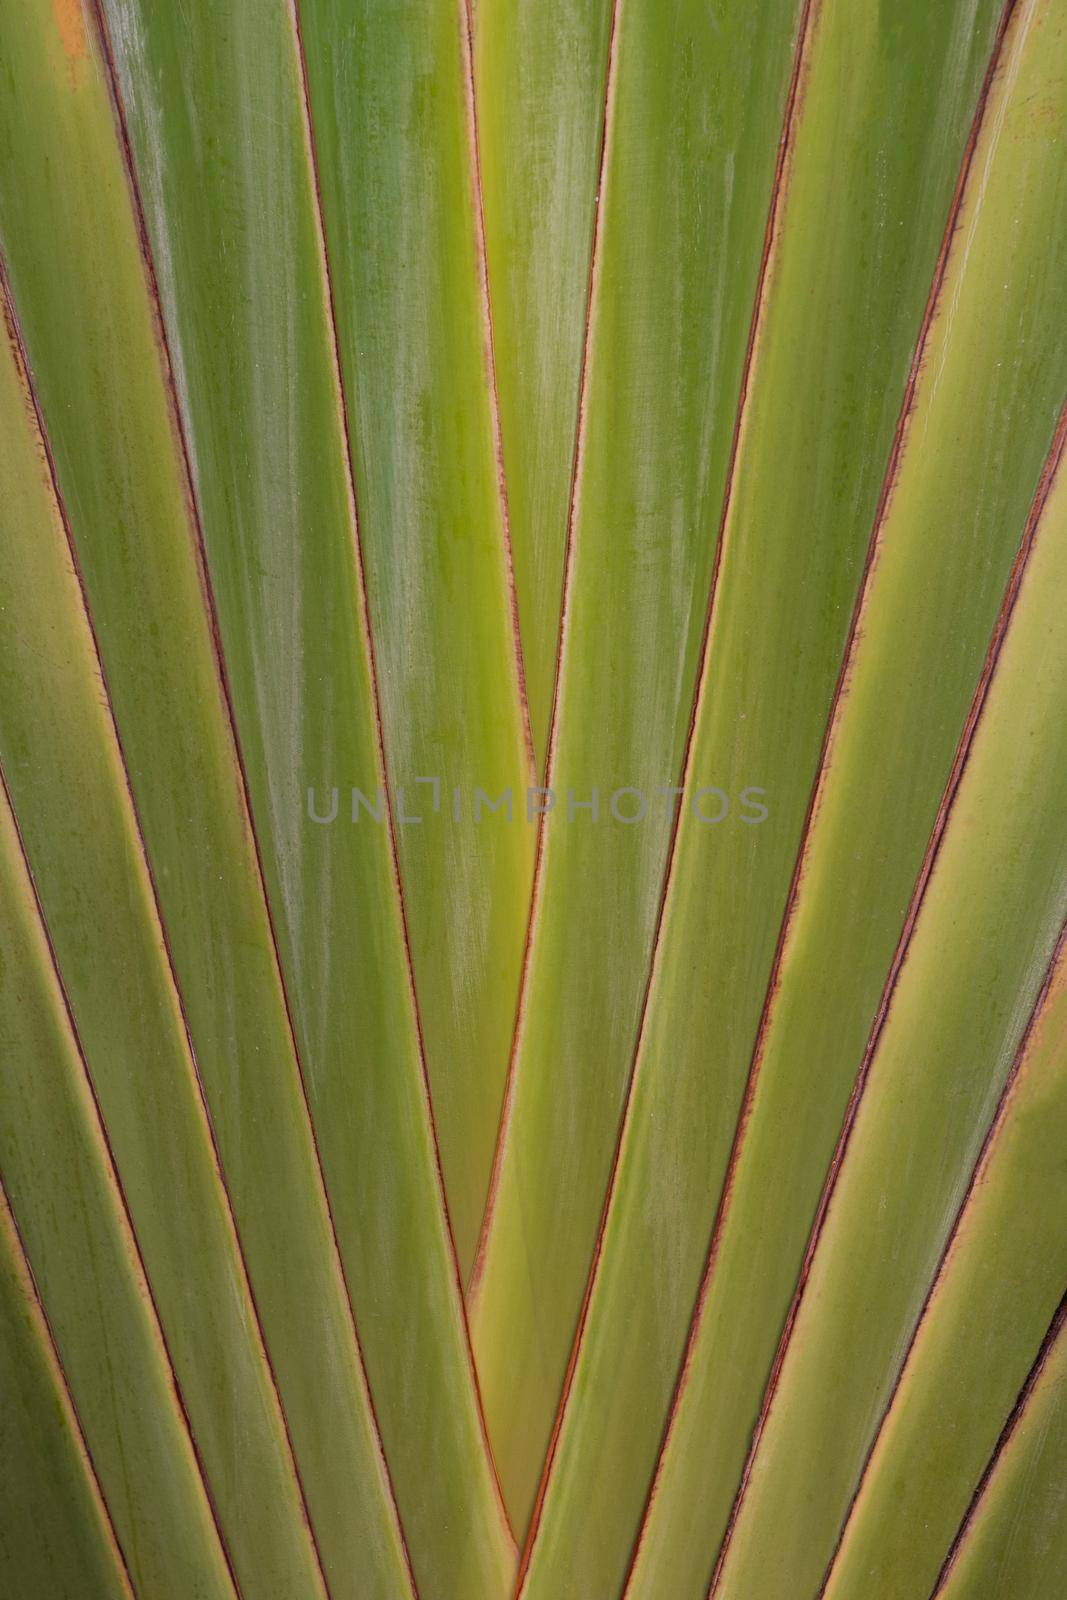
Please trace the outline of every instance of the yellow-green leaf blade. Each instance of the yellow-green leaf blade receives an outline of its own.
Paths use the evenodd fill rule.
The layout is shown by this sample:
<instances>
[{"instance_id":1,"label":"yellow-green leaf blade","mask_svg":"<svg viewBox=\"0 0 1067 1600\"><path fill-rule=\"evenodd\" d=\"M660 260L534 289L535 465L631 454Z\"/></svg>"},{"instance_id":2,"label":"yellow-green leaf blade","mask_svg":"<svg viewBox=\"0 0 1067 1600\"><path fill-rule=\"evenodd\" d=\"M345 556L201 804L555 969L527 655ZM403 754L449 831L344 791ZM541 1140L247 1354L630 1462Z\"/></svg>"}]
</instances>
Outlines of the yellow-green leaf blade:
<instances>
[{"instance_id":1,"label":"yellow-green leaf blade","mask_svg":"<svg viewBox=\"0 0 1067 1600\"><path fill-rule=\"evenodd\" d=\"M715 1525L693 1582L706 1582L726 1522L828 1167L945 784L1063 394L1067 363L1057 258L1066 201L1054 151L1003 66L991 89L893 486L855 652L828 757L746 1111L741 1140L687 1364L684 1387L652 1499L633 1592L643 1594L665 1549L700 1517ZM1007 137L998 132L1009 101L1013 120ZM887 776L887 749L905 753Z\"/></svg>"},{"instance_id":2,"label":"yellow-green leaf blade","mask_svg":"<svg viewBox=\"0 0 1067 1600\"><path fill-rule=\"evenodd\" d=\"M529 1516L595 1241L644 990L674 805L662 788L679 782L712 567L800 9L793 0L729 9L721 19L702 4L681 4L669 16L645 0L624 0L616 15L577 478L557 723L548 779L557 799L547 820L510 1104L471 1321L489 1423L512 1516L523 1525ZM632 827L609 811L616 786L643 792L648 814ZM631 792L617 802L623 820L641 808ZM598 790L598 820L587 807Z\"/></svg>"},{"instance_id":3,"label":"yellow-green leaf blade","mask_svg":"<svg viewBox=\"0 0 1067 1600\"><path fill-rule=\"evenodd\" d=\"M12 1595L46 1594L53 1600L133 1600L129 1580L85 1446L4 1193L0 1185L0 1390L6 1396L0 1430L0 1581Z\"/></svg>"},{"instance_id":4,"label":"yellow-green leaf blade","mask_svg":"<svg viewBox=\"0 0 1067 1600\"><path fill-rule=\"evenodd\" d=\"M929 876L917 890L916 910L857 1084L856 1099L813 1238L810 1276L802 1276L760 1422L717 1592L734 1600L813 1592L830 1558L871 1441L1049 962L1067 910L1067 848L1062 823L1067 774L1064 698L1067 679L1067 633L1061 601L1066 532L1063 499L1049 501L992 675ZM1021 11L1019 31L1007 39L1002 105L990 104L1007 162L1001 189L994 169L980 193L991 214L1017 215L1020 191L1014 164L1037 150L1062 207L1046 211L1042 247L1063 223L1067 184L1039 134L1028 138L1032 108L1062 75L1067 33L1053 9L1036 4ZM892 509L870 596L849 706L870 711L873 672L899 615L892 593L898 584L914 603L924 565L920 521L894 529ZM902 516L919 485L902 475L896 488ZM949 396L955 379L948 359L931 367ZM956 333L967 348L963 293L955 299ZM848 706L840 726L839 752L847 751ZM960 403L973 404L973 385L961 385ZM1040 186L1031 167L1026 193ZM1005 257L988 264L1001 275ZM800 1464L819 1460L817 1475Z\"/></svg>"},{"instance_id":5,"label":"yellow-green leaf blade","mask_svg":"<svg viewBox=\"0 0 1067 1600\"><path fill-rule=\"evenodd\" d=\"M1040 776L1032 771L1036 734L1047 735L1050 712L1062 722L1062 649L1057 682L1044 678L1033 703L1025 693L1034 655L1025 655L1017 672L1006 658L993 689L881 1038L766 1418L716 1592L724 1597L783 1596L815 1590L832 1553L876 1428L1018 1042L1020 1023L1067 910L1067 872L1061 824L1067 760L1054 739L1045 738ZM819 1474L804 1473L799 1463L819 1459Z\"/></svg>"},{"instance_id":6,"label":"yellow-green leaf blade","mask_svg":"<svg viewBox=\"0 0 1067 1600\"><path fill-rule=\"evenodd\" d=\"M128 1223L33 893L6 794L0 792L0 1053L0 1175L33 1271L135 1590L163 1600L234 1600L235 1592L204 1482L173 1383L170 1364Z\"/></svg>"},{"instance_id":7,"label":"yellow-green leaf blade","mask_svg":"<svg viewBox=\"0 0 1067 1600\"><path fill-rule=\"evenodd\" d=\"M488 1182L513 1022L533 859L533 831L524 820L525 791L531 772L525 741L494 434L482 263L479 257L466 7L461 1L399 8L332 0L302 0L299 6L354 469L355 493L366 565L370 623L377 656L385 747L397 806L399 855L438 1137L461 1268L469 1271ZM486 810L479 789L493 800L510 791L511 817Z\"/></svg>"},{"instance_id":8,"label":"yellow-green leaf blade","mask_svg":"<svg viewBox=\"0 0 1067 1600\"><path fill-rule=\"evenodd\" d=\"M1067 1284L1067 1161L1067 971L1061 942L1048 991L1036 1013L960 1217L871 1456L824 1589L825 1600L858 1600L874 1591L887 1600L932 1593L948 1546L1003 1429ZM1031 569L1031 583L1063 584L1067 563L1051 572L1038 551Z\"/></svg>"},{"instance_id":9,"label":"yellow-green leaf blade","mask_svg":"<svg viewBox=\"0 0 1067 1600\"><path fill-rule=\"evenodd\" d=\"M951 5L893 21L828 3L815 9L800 71L798 101L733 482L683 816L604 1242L526 1585L531 1596L624 1582L681 1360L730 1146L882 479L998 8ZM685 1595L708 1578L699 1541L674 1538L654 1581ZM686 1476L695 1485L728 1468L735 1441L707 1435L715 1466ZM732 809L718 826L700 820L693 797L707 785L704 813L714 818L724 790ZM737 803L751 784L770 816ZM604 1456L624 1464L609 1480L595 1471Z\"/></svg>"},{"instance_id":10,"label":"yellow-green leaf blade","mask_svg":"<svg viewBox=\"0 0 1067 1600\"><path fill-rule=\"evenodd\" d=\"M609 0L496 0L476 8L474 24L476 90L488 270L516 592L537 771L544 771L556 661L567 526L590 277L589 268L600 165L607 55L613 7Z\"/></svg>"},{"instance_id":11,"label":"yellow-green leaf blade","mask_svg":"<svg viewBox=\"0 0 1067 1600\"><path fill-rule=\"evenodd\" d=\"M73 535L184 1001L251 1279L301 1469L313 1527L333 1595L394 1595L406 1589L407 1563L379 1443L305 1102L212 635L178 443L124 163L100 57L81 21L62 30L45 0L3 11L0 32L11 85L0 103L0 237Z\"/></svg>"},{"instance_id":12,"label":"yellow-green leaf blade","mask_svg":"<svg viewBox=\"0 0 1067 1600\"><path fill-rule=\"evenodd\" d=\"M6 337L0 349L0 476L6 488L0 512L0 580L8 621L0 633L0 756L24 843L165 1330L238 1573L252 1592L284 1600L299 1588L318 1593L318 1572L281 1416L204 1112L109 709L44 450L16 350ZM241 1464L234 1460L232 1412L241 1416ZM196 1294L189 1294L189 1240L195 1240Z\"/></svg>"},{"instance_id":13,"label":"yellow-green leaf blade","mask_svg":"<svg viewBox=\"0 0 1067 1600\"><path fill-rule=\"evenodd\" d=\"M484 1442L434 1144L386 816L352 818L352 786L375 803L380 776L376 696L363 621L363 596L329 303L294 21L287 5L258 4L220 20L214 5L194 3L180 13L131 0L107 0L117 67L155 260L163 265L160 294L178 370L207 556L268 891L322 1160L379 1422L417 1579L432 1594L499 1593L509 1583L515 1561ZM217 150L245 152L240 162L220 161Z\"/></svg>"},{"instance_id":14,"label":"yellow-green leaf blade","mask_svg":"<svg viewBox=\"0 0 1067 1600\"><path fill-rule=\"evenodd\" d=\"M1050 1330L1048 1349L1042 1351L1010 1435L1004 1442L953 1555L952 1565L935 1592L940 1600L1040 1600L1062 1593L1067 1582L1067 1520L1063 1515L1063 1487L1067 1461L1067 1309L1063 1305Z\"/></svg>"}]
</instances>

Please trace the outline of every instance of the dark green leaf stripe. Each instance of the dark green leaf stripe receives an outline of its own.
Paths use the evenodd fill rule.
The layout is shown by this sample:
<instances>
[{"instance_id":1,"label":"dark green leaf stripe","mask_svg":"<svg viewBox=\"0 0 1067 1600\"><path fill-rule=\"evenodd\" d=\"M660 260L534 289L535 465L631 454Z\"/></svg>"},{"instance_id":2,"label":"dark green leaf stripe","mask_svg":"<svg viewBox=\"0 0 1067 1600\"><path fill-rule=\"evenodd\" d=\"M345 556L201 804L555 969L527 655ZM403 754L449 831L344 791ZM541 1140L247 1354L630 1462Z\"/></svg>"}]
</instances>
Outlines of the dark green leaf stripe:
<instances>
[{"instance_id":1,"label":"dark green leaf stripe","mask_svg":"<svg viewBox=\"0 0 1067 1600\"><path fill-rule=\"evenodd\" d=\"M77 14L34 0L0 17L0 38L11 85L0 103L0 237L94 626L222 1164L333 1600L403 1593L408 1583L406 1558L377 1432L296 1056L213 634L214 620L168 379L170 362L154 310L103 62Z\"/></svg>"},{"instance_id":2,"label":"dark green leaf stripe","mask_svg":"<svg viewBox=\"0 0 1067 1600\"><path fill-rule=\"evenodd\" d=\"M0 1177L26 1249L135 1591L160 1600L235 1600L236 1590L134 1239L26 866L5 787L0 790L0 1042Z\"/></svg>"},{"instance_id":3,"label":"dark green leaf stripe","mask_svg":"<svg viewBox=\"0 0 1067 1600\"><path fill-rule=\"evenodd\" d=\"M132 1588L67 1389L5 1194L0 1183L0 1387L5 1397L0 1432L0 1586L11 1596L49 1595L49 1600L134 1600Z\"/></svg>"},{"instance_id":4,"label":"dark green leaf stripe","mask_svg":"<svg viewBox=\"0 0 1067 1600\"><path fill-rule=\"evenodd\" d=\"M604 87L613 5L609 0L495 0L478 8L473 34L487 254L492 301L495 356L517 594L537 771L544 769L556 666L570 492L590 285L590 264L603 135Z\"/></svg>"},{"instance_id":5,"label":"dark green leaf stripe","mask_svg":"<svg viewBox=\"0 0 1067 1600\"><path fill-rule=\"evenodd\" d=\"M517 1043L471 1317L489 1424L508 1501L517 1526L528 1520L564 1375L612 1159L659 905L675 803L661 789L679 782L719 526L800 8L795 0L715 12L688 0L668 10L644 0L622 0L614 20L585 374L574 476L556 719L550 739L549 778L557 799L543 832ZM618 820L608 804L614 788L643 790L649 811L639 826ZM632 793L618 802L622 817L635 815Z\"/></svg>"},{"instance_id":6,"label":"dark green leaf stripe","mask_svg":"<svg viewBox=\"0 0 1067 1600\"><path fill-rule=\"evenodd\" d=\"M1067 1584L1067 1519L1063 1515L1063 1487L1067 1464L1067 1297L1059 1309L993 1459L935 1591L937 1600L1042 1600L1062 1594Z\"/></svg>"},{"instance_id":7,"label":"dark green leaf stripe","mask_svg":"<svg viewBox=\"0 0 1067 1600\"><path fill-rule=\"evenodd\" d=\"M382 777L374 665L367 638L361 557L333 337L329 265L323 258L298 39L287 4L258 4L222 18L206 2L174 12L128 0L107 6L116 63L188 433L197 500L264 871L321 1156L379 1421L417 1578L431 1594L496 1593L509 1582L515 1560L482 1431L452 1242L445 1217L388 818L352 820L350 790L356 784L373 803ZM331 790L339 791L337 819L327 826L309 816L307 788L313 788L315 815L328 816ZM197 130L205 121L218 144L206 147ZM220 161L217 150L245 152L241 162Z\"/></svg>"}]
</instances>

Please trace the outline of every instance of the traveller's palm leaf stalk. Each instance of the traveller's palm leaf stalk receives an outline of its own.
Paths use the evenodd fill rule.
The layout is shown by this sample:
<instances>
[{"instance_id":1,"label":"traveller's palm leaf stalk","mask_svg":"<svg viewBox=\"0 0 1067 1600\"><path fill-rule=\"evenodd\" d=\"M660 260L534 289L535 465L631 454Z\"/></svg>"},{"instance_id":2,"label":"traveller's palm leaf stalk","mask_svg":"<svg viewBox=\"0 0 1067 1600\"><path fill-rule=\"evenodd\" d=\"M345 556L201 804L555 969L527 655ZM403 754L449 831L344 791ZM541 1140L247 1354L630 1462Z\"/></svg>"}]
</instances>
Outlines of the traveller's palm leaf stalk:
<instances>
[{"instance_id":1,"label":"traveller's palm leaf stalk","mask_svg":"<svg viewBox=\"0 0 1067 1600\"><path fill-rule=\"evenodd\" d=\"M28 1600L655 1598L1044 1600L1067 1586L1063 1372L1067 721L1067 278L1067 12L1058 0L912 2L475 0L402 7L347 0L30 0L0 8L0 1372L0 1593Z\"/></svg>"}]
</instances>

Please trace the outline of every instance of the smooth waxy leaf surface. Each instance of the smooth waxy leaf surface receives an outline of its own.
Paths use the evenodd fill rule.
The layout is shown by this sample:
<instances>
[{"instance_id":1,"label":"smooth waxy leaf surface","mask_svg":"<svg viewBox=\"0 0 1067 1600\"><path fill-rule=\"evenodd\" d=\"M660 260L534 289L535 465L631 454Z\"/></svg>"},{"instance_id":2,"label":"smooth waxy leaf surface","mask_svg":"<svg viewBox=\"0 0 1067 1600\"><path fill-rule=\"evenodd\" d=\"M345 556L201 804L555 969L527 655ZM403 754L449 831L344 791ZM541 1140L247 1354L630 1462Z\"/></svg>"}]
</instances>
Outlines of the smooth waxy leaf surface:
<instances>
[{"instance_id":1,"label":"smooth waxy leaf surface","mask_svg":"<svg viewBox=\"0 0 1067 1600\"><path fill-rule=\"evenodd\" d=\"M881 484L997 13L994 5L917 8L892 23L843 3L815 7L799 68L798 94L730 500L677 849L601 1255L530 1569L527 1592L544 1595L622 1584L660 1442L710 1236ZM672 1535L671 1585L684 1594L707 1578L700 1551ZM738 1470L740 1437L715 1433L705 1441L723 1481ZM624 1464L609 1480L594 1469L605 1455ZM754 1309L743 1299L730 1308L735 1326ZM776 1186L776 1203L792 1208L796 1197ZM610 1402L618 1386L630 1397L625 1407Z\"/></svg>"},{"instance_id":2,"label":"smooth waxy leaf surface","mask_svg":"<svg viewBox=\"0 0 1067 1600\"><path fill-rule=\"evenodd\" d=\"M168 1600L230 1600L236 1594L193 1446L77 1043L70 1022L6 795L0 794L0 1051L0 1173L72 1392L135 1590Z\"/></svg>"},{"instance_id":3,"label":"smooth waxy leaf surface","mask_svg":"<svg viewBox=\"0 0 1067 1600\"><path fill-rule=\"evenodd\" d=\"M381 802L376 691L365 624L358 526L353 501L297 38L287 5L247 6L220 21L209 4L171 11L127 0L108 6L119 74L188 431L196 492L236 719L308 1096L375 1404L417 1579L435 1594L496 1593L508 1582L515 1561L481 1429L452 1244L444 1209L387 817ZM382 812L352 818L353 784Z\"/></svg>"},{"instance_id":4,"label":"smooth waxy leaf surface","mask_svg":"<svg viewBox=\"0 0 1067 1600\"><path fill-rule=\"evenodd\" d=\"M891 981L857 1088L857 1100L813 1242L814 1255L784 1339L780 1370L771 1383L716 1592L733 1598L814 1592L831 1556L879 1416L887 1400L1067 911L1067 850L1061 821L1067 775L1067 741L1062 734L1064 628L1048 632L1059 598L1024 580L999 657L989 663L991 680L928 879L921 886L901 965ZM992 222L1001 204L1012 218L1018 214L1019 188L994 161L1049 155L1043 141L1018 136L1062 66L1061 44L1048 10L1035 5L1020 13L1018 32L1008 34L1000 100L992 102L986 181L978 193ZM867 674L882 651L881 629L893 626L893 588L905 583L915 605L923 547L892 535L919 488L905 461L879 555L849 703L860 713L874 684ZM948 352L926 368L939 381L933 401L951 401L953 378ZM963 286L954 301L956 339L968 334ZM1061 165L1049 162L1051 182L1067 197ZM972 337L988 350L989 315ZM797 1471L801 1459L821 1462L818 1475ZM837 749L847 751L847 707ZM1039 521L1032 548L1040 554L1044 529ZM912 422L929 417L921 396ZM965 210L961 232L979 222ZM773 1513L775 1540L762 1533Z\"/></svg>"},{"instance_id":5,"label":"smooth waxy leaf surface","mask_svg":"<svg viewBox=\"0 0 1067 1600\"><path fill-rule=\"evenodd\" d=\"M570 496L589 296L590 261L601 164L607 60L613 13L611 0L498 0L475 7L474 54L487 260L515 580L536 770L544 770L554 685Z\"/></svg>"},{"instance_id":6,"label":"smooth waxy leaf surface","mask_svg":"<svg viewBox=\"0 0 1067 1600\"><path fill-rule=\"evenodd\" d=\"M697 3L671 8L629 0L619 8L608 75L605 156L595 253L582 425L577 454L557 725L547 780L557 796L546 827L498 1179L472 1305L472 1325L491 1434L514 1521L524 1527L532 1504L596 1235L637 1026L675 801L661 787L678 784L724 490L799 9L793 1L728 9L722 20ZM610 805L613 787L642 790L649 804L643 821L632 792Z\"/></svg>"},{"instance_id":7,"label":"smooth waxy leaf surface","mask_svg":"<svg viewBox=\"0 0 1067 1600\"><path fill-rule=\"evenodd\" d=\"M1062 950L979 1165L930 1301L924 1312L825 1587L826 1600L865 1596L873 1589L888 1600L933 1591L943 1559L1067 1284L1067 1161L1067 979ZM1054 595L1067 576L1067 492L1060 490L1059 527L1048 526L1028 571L1027 586ZM1042 673L1061 665L1042 645L1055 632L1055 619L1046 613L1028 646L1041 645ZM1019 602L1020 613L1033 597L1025 592ZM1022 637L1013 637L1007 649L1021 648Z\"/></svg>"},{"instance_id":8,"label":"smooth waxy leaf surface","mask_svg":"<svg viewBox=\"0 0 1067 1600\"><path fill-rule=\"evenodd\" d=\"M1067 910L1067 862L1061 822L1067 758L1049 732L1060 717L1064 682L1035 675L1032 651L1011 662L1006 656L994 684L881 1036L754 1458L716 1592L730 1597L814 1593L830 1559L876 1428L1017 1046L1019 1034ZM800 1457L821 1461L819 1475L796 1471ZM992 863L1011 861L1013 873L989 871ZM1035 761L1037 730L1046 742ZM776 1537L765 1537L771 1514Z\"/></svg>"},{"instance_id":9,"label":"smooth waxy leaf surface","mask_svg":"<svg viewBox=\"0 0 1067 1600\"><path fill-rule=\"evenodd\" d=\"M287 1439L228 1207L126 784L122 761L30 394L15 346L7 339L0 350L0 478L7 487L0 510L0 588L13 625L0 630L0 759L150 1278L237 1573L253 1592L282 1599L296 1591L319 1592L318 1573ZM242 1448L239 1469L233 1453L233 1415L241 1416ZM195 1240L196 1282L190 1282L189 1239Z\"/></svg>"},{"instance_id":10,"label":"smooth waxy leaf surface","mask_svg":"<svg viewBox=\"0 0 1067 1600\"><path fill-rule=\"evenodd\" d=\"M1058 247L1065 221L1063 188L1053 148L1029 113L1004 56L986 106L883 522L868 591L801 869L795 915L790 922L701 1303L682 1392L652 1499L634 1587L642 1594L665 1550L713 1508L714 1533L692 1582L706 1583L730 1509L828 1166L946 783L1063 393L1067 352L1060 337ZM1025 28L1008 35L1004 49L1030 37ZM887 774L886 749L905 753Z\"/></svg>"},{"instance_id":11,"label":"smooth waxy leaf surface","mask_svg":"<svg viewBox=\"0 0 1067 1600\"><path fill-rule=\"evenodd\" d=\"M45 1594L65 1600L131 1600L132 1592L87 1453L6 1199L0 1188L0 1385L5 1397L0 1446L0 1581L11 1595Z\"/></svg>"},{"instance_id":12,"label":"smooth waxy leaf surface","mask_svg":"<svg viewBox=\"0 0 1067 1600\"><path fill-rule=\"evenodd\" d=\"M928 1600L932 1592L1042 1600L1061 1589L1063 1160L1067 590L1065 24L1059 0L767 0L449 0L440 6L347 0L23 0L0 12L0 1379L0 1590L28 1600L635 1600Z\"/></svg>"},{"instance_id":13,"label":"smooth waxy leaf surface","mask_svg":"<svg viewBox=\"0 0 1067 1600\"><path fill-rule=\"evenodd\" d=\"M2 15L0 33L13 84L0 102L0 237L75 543L187 1016L250 1273L332 1595L403 1593L406 1566L307 1114L217 662L161 351L103 65L91 33L58 26L51 6L36 0Z\"/></svg>"},{"instance_id":14,"label":"smooth waxy leaf surface","mask_svg":"<svg viewBox=\"0 0 1067 1600\"><path fill-rule=\"evenodd\" d=\"M488 1182L513 1020L533 858L533 832L524 819L525 790L532 777L512 613L504 512L495 443L492 371L481 259L467 13L461 3L393 8L335 0L303 0L300 7L361 533L366 560L370 622L377 652L385 745L397 797L399 855L408 908L411 946L446 1185L464 1277L469 1270ZM510 793L508 810L487 807Z\"/></svg>"},{"instance_id":15,"label":"smooth waxy leaf surface","mask_svg":"<svg viewBox=\"0 0 1067 1600\"><path fill-rule=\"evenodd\" d=\"M1051 1330L1049 1347L1042 1354L1012 1427L955 1550L952 1564L936 1594L946 1600L1039 1600L1062 1592L1067 1581L1067 1520L1063 1515L1063 1487L1067 1462L1067 1318L1062 1307Z\"/></svg>"}]
</instances>

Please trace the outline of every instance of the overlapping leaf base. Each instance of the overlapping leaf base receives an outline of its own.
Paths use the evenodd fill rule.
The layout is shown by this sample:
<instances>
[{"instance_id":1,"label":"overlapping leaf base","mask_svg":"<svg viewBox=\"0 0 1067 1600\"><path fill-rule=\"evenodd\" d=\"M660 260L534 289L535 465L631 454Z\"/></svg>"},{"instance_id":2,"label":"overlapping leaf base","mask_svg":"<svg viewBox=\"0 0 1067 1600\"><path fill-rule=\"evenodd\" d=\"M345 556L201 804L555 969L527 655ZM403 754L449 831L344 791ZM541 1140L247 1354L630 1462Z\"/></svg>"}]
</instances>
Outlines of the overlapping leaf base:
<instances>
[{"instance_id":1,"label":"overlapping leaf base","mask_svg":"<svg viewBox=\"0 0 1067 1600\"><path fill-rule=\"evenodd\" d=\"M0 35L0 1600L1054 1600L1067 1590L1067 466L1067 11L1062 0L581 0L5 0Z\"/></svg>"}]
</instances>

